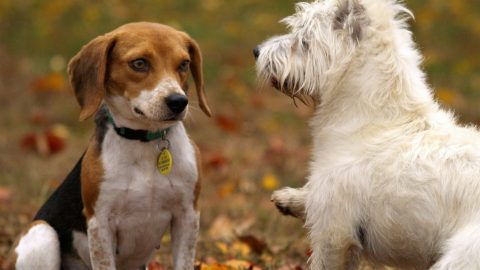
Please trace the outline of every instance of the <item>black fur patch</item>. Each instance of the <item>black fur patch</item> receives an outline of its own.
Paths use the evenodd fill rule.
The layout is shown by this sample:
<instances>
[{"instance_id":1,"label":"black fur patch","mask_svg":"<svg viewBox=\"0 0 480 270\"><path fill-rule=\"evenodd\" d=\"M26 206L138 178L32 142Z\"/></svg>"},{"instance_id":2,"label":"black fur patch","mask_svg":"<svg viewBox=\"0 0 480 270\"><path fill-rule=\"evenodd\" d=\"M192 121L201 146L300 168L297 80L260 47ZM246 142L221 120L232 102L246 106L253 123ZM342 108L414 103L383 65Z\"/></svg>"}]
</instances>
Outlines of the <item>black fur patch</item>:
<instances>
[{"instance_id":1,"label":"black fur patch","mask_svg":"<svg viewBox=\"0 0 480 270\"><path fill-rule=\"evenodd\" d=\"M59 238L62 253L73 251L72 246L72 235L73 231L77 231L86 233L87 229L85 216L83 214L83 204L81 196L81 185L80 178L83 155L69 174L64 181L42 206L34 218L34 220L43 220L53 227L57 233Z\"/></svg>"},{"instance_id":2,"label":"black fur patch","mask_svg":"<svg viewBox=\"0 0 480 270\"><path fill-rule=\"evenodd\" d=\"M102 146L105 135L108 129L107 125L108 121L108 110L106 106L102 105L96 114L95 117L96 130L95 133L97 144L101 151L101 146Z\"/></svg>"},{"instance_id":3,"label":"black fur patch","mask_svg":"<svg viewBox=\"0 0 480 270\"><path fill-rule=\"evenodd\" d=\"M366 245L366 233L364 228L360 225L357 228L357 235L358 239L363 247L367 246Z\"/></svg>"}]
</instances>

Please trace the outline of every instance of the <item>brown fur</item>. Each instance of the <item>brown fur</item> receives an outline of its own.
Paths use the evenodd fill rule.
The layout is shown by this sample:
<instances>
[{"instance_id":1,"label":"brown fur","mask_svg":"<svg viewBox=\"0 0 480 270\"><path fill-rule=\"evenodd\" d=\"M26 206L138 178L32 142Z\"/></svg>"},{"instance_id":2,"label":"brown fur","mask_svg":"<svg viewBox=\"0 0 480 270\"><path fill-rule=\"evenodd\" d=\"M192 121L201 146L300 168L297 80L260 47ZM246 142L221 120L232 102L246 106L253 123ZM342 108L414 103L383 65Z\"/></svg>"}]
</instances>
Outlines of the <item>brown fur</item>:
<instances>
[{"instance_id":1,"label":"brown fur","mask_svg":"<svg viewBox=\"0 0 480 270\"><path fill-rule=\"evenodd\" d=\"M194 208L198 210L198 202L201 190L202 179L203 175L202 177L203 170L202 172L201 155L201 153L197 145L192 141L191 142L194 148L195 152L197 166L198 178L195 186L194 193Z\"/></svg>"},{"instance_id":2,"label":"brown fur","mask_svg":"<svg viewBox=\"0 0 480 270\"><path fill-rule=\"evenodd\" d=\"M201 52L196 42L185 33L164 25L158 24L141 22L143 23L133 23L122 26L107 34L96 38L83 47L81 51L71 59L68 68L72 86L75 92L78 101L82 108L80 115L80 120L85 120L97 111L105 95L121 95L129 99L136 98L143 89L152 89L161 78L167 76L176 79L179 85L187 86L187 72L179 72L179 65L186 60L190 61L190 67L196 86L197 93L201 109L210 117L211 112L207 102L204 89ZM134 72L127 63L140 58L146 59L150 64L148 72Z\"/></svg>"},{"instance_id":3,"label":"brown fur","mask_svg":"<svg viewBox=\"0 0 480 270\"><path fill-rule=\"evenodd\" d=\"M82 48L80 52L72 58L68 67L71 83L78 101L81 107L80 120L85 120L97 111L106 95L120 95L130 99L137 97L143 89L152 89L161 78L167 76L176 79L179 85L187 86L187 72L179 72L179 65L186 60L190 61L190 68L194 79L201 109L210 117L211 112L207 102L204 89L201 52L197 43L185 33L164 25L143 22L127 24L94 39ZM98 195L103 172L100 156L100 148L93 139L85 155L82 165L82 197L84 205L84 213L88 220L94 213L94 208ZM144 57L149 63L149 70L145 72L135 72L129 66L129 62ZM200 190L200 182L195 189L195 206Z\"/></svg>"},{"instance_id":4,"label":"brown fur","mask_svg":"<svg viewBox=\"0 0 480 270\"><path fill-rule=\"evenodd\" d=\"M82 199L84 206L84 214L88 220L89 218L93 216L95 204L98 197L100 185L102 181L103 176L104 172L102 164L101 157L100 148L96 141L92 138L90 143L84 156L82 163L81 179L82 193Z\"/></svg>"}]
</instances>

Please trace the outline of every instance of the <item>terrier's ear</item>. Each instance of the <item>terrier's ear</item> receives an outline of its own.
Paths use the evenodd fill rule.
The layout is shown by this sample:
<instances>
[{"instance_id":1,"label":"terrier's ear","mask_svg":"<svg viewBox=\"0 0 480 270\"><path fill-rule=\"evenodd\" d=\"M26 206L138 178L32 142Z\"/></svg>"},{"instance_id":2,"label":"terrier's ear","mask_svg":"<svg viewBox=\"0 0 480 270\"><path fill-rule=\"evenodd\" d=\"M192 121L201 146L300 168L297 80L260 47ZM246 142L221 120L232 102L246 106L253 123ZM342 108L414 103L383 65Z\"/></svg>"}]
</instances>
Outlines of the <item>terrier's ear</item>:
<instances>
[{"instance_id":1,"label":"terrier's ear","mask_svg":"<svg viewBox=\"0 0 480 270\"><path fill-rule=\"evenodd\" d=\"M337 10L335 14L334 23L334 29L342 29L348 32L348 33L357 44L362 38L363 27L367 25L368 21L365 9L359 2L358 0L341 0Z\"/></svg>"}]
</instances>

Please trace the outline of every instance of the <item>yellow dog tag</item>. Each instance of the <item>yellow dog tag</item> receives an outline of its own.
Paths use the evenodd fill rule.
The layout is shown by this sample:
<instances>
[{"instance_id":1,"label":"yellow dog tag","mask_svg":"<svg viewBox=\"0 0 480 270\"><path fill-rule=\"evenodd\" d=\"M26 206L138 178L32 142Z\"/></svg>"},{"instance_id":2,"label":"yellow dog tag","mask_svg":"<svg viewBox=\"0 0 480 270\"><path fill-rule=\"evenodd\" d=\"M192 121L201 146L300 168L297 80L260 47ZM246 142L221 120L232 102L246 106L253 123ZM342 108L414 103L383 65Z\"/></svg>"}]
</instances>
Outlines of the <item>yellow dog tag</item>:
<instances>
[{"instance_id":1,"label":"yellow dog tag","mask_svg":"<svg viewBox=\"0 0 480 270\"><path fill-rule=\"evenodd\" d=\"M159 155L157 161L157 168L160 173L164 175L168 175L171 171L173 164L173 159L171 154L167 147L166 149L165 147Z\"/></svg>"}]
</instances>

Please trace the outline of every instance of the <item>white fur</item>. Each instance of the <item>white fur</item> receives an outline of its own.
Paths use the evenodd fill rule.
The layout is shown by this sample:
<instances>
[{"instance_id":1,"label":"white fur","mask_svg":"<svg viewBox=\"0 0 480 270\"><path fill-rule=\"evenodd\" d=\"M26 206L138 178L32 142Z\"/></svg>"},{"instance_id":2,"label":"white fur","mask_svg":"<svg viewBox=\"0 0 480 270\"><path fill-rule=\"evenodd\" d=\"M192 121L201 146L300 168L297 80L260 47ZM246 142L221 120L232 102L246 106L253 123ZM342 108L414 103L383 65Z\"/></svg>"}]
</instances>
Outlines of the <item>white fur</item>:
<instances>
[{"instance_id":1,"label":"white fur","mask_svg":"<svg viewBox=\"0 0 480 270\"><path fill-rule=\"evenodd\" d=\"M313 252L310 262L312 269L357 269L360 254L373 261L395 266L422 269L480 269L480 135L476 128L459 126L452 114L441 109L435 101L419 67L421 58L406 27L406 20L411 14L406 8L392 0L327 0L298 4L297 13L285 20L292 32L284 36L274 38L261 45L257 68L260 80L266 82L274 78L280 81L284 92L290 95L297 93L311 96L318 101L315 114L311 122L314 146L308 182L301 192L276 192L273 198L277 204L298 207L303 199ZM357 6L356 12L339 12L341 8ZM339 28L337 18L338 14L347 14ZM299 49L302 40L307 40L308 49ZM361 35L355 35L357 27L361 28Z\"/></svg>"},{"instance_id":2,"label":"white fur","mask_svg":"<svg viewBox=\"0 0 480 270\"><path fill-rule=\"evenodd\" d=\"M117 126L122 127L127 127L133 129L144 129L154 131L167 128L176 122L174 121L164 121L173 116L171 112L164 102L165 97L172 94L185 94L179 84L172 78L167 77L161 79L153 89L145 89L141 91L137 97L131 98L119 95L107 96L106 98L106 102L111 112ZM179 120L184 119L188 111L188 107L183 112L175 118ZM140 115L133 110L136 108L140 109L145 115Z\"/></svg>"},{"instance_id":3,"label":"white fur","mask_svg":"<svg viewBox=\"0 0 480 270\"><path fill-rule=\"evenodd\" d=\"M118 136L111 127L107 132L102 147L102 161L105 171L105 176L100 188L100 193L95 206L95 216L88 221L89 250L77 248L81 258L88 258L88 254L82 254L89 251L94 270L101 265L108 266L107 269L135 269L146 263L153 254L154 250L159 247L161 238L168 227L172 224L172 248L174 255L174 269L189 269L193 264L195 251L196 237L198 230L199 214L194 208L194 189L198 177L196 167L195 153L182 124L179 123L170 128L167 138L170 142L170 150L172 154L174 165L170 174L166 176L159 173L156 166L156 160L164 144L159 141L145 143L127 140ZM76 238L77 242L76 246L82 246L80 238ZM86 265L91 263L85 259Z\"/></svg>"},{"instance_id":4,"label":"white fur","mask_svg":"<svg viewBox=\"0 0 480 270\"><path fill-rule=\"evenodd\" d=\"M52 270L60 270L60 244L56 232L52 227L45 223L39 223L30 228L26 234L22 236L15 250L17 257L15 265L17 270L29 270L33 269Z\"/></svg>"}]
</instances>

